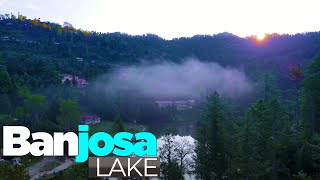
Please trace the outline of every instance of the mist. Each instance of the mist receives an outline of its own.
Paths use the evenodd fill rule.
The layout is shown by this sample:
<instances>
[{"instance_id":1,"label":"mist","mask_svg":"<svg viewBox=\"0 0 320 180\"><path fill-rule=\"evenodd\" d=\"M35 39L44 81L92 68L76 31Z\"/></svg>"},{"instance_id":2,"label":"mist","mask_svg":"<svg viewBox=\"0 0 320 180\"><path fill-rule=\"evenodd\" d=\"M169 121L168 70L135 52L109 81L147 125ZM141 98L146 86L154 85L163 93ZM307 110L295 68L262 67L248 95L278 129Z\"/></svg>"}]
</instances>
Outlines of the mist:
<instances>
[{"instance_id":1,"label":"mist","mask_svg":"<svg viewBox=\"0 0 320 180\"><path fill-rule=\"evenodd\" d=\"M169 62L164 62L153 64L142 63L139 65L120 67L109 74L100 79L95 82L95 87L104 89L106 93L111 93L123 91L129 91L136 92L142 95L154 98L162 99L179 98L196 98L202 95L216 91L224 96L231 97L240 97L251 92L253 88L253 84L247 77L245 73L235 68L227 67L223 67L216 63L209 63L190 58L180 64Z\"/></svg>"}]
</instances>

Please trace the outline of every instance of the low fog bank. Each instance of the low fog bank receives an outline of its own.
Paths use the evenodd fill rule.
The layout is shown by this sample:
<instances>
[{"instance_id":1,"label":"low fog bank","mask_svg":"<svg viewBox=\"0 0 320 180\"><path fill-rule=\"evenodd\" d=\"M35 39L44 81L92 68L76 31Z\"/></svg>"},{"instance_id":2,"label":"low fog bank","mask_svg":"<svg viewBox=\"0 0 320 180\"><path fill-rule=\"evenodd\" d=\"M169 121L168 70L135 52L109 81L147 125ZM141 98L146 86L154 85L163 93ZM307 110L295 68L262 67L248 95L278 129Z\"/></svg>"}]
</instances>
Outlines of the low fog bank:
<instances>
[{"instance_id":1,"label":"low fog bank","mask_svg":"<svg viewBox=\"0 0 320 180\"><path fill-rule=\"evenodd\" d=\"M147 64L143 63L139 65L119 67L109 74L100 79L95 82L95 88L104 89L106 93L111 94L117 92L126 91L135 92L145 96L159 99L182 98L196 98L202 95L207 95L208 92L216 91L227 97L238 97L249 94L254 86L247 77L245 73L235 68L223 67L216 63L208 63L202 62L196 59L188 59L181 64L177 64L170 62L165 62L154 64Z\"/></svg>"}]
</instances>

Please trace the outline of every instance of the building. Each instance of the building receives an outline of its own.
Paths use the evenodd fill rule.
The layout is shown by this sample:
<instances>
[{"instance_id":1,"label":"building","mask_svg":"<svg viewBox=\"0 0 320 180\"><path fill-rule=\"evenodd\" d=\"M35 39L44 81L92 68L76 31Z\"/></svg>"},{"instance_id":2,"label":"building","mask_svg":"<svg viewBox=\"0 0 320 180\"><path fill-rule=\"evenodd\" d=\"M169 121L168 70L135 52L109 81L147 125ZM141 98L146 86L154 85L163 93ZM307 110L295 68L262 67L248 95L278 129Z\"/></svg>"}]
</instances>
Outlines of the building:
<instances>
[{"instance_id":1,"label":"building","mask_svg":"<svg viewBox=\"0 0 320 180\"><path fill-rule=\"evenodd\" d=\"M83 58L79 57L78 57L75 59L79 62L83 62Z\"/></svg>"},{"instance_id":2,"label":"building","mask_svg":"<svg viewBox=\"0 0 320 180\"><path fill-rule=\"evenodd\" d=\"M194 106L195 102L195 100L185 100L181 101L174 101L174 105L176 106L177 110L181 110L190 109Z\"/></svg>"},{"instance_id":3,"label":"building","mask_svg":"<svg viewBox=\"0 0 320 180\"><path fill-rule=\"evenodd\" d=\"M1 41L9 41L11 39L7 36L2 36L1 39L0 37Z\"/></svg>"},{"instance_id":4,"label":"building","mask_svg":"<svg viewBox=\"0 0 320 180\"><path fill-rule=\"evenodd\" d=\"M99 117L96 115L82 115L81 114L80 119L81 124L85 124L87 125L100 123L100 117Z\"/></svg>"},{"instance_id":5,"label":"building","mask_svg":"<svg viewBox=\"0 0 320 180\"><path fill-rule=\"evenodd\" d=\"M80 78L78 77L80 76L69 74L65 74L62 79L61 81L63 85L68 79L69 82L74 84L75 85L80 88L84 88L85 87L89 84L86 79Z\"/></svg>"},{"instance_id":6,"label":"building","mask_svg":"<svg viewBox=\"0 0 320 180\"><path fill-rule=\"evenodd\" d=\"M172 106L173 105L173 101L155 101L155 102L158 106L159 108L163 108Z\"/></svg>"},{"instance_id":7,"label":"building","mask_svg":"<svg viewBox=\"0 0 320 180\"><path fill-rule=\"evenodd\" d=\"M88 82L84 79L78 79L77 84L77 85L79 88L83 88L87 86L88 84Z\"/></svg>"},{"instance_id":8,"label":"building","mask_svg":"<svg viewBox=\"0 0 320 180\"><path fill-rule=\"evenodd\" d=\"M168 107L175 106L177 110L181 110L190 109L194 106L195 102L195 100L183 100L179 101L155 101L155 102L158 106L160 108L164 108Z\"/></svg>"},{"instance_id":9,"label":"building","mask_svg":"<svg viewBox=\"0 0 320 180\"><path fill-rule=\"evenodd\" d=\"M63 78L62 79L62 84L64 84L66 80L69 80L71 83L74 79L77 80L80 78L78 76L70 74L64 74Z\"/></svg>"}]
</instances>

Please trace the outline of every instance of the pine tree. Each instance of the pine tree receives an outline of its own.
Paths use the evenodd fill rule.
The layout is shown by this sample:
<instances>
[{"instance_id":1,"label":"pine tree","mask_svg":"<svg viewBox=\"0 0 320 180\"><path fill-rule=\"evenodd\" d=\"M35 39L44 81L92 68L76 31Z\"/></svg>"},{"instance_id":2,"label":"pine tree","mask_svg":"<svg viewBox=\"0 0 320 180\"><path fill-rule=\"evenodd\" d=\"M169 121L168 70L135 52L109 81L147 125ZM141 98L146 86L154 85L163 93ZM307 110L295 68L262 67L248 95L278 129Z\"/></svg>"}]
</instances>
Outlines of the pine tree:
<instances>
[{"instance_id":1,"label":"pine tree","mask_svg":"<svg viewBox=\"0 0 320 180\"><path fill-rule=\"evenodd\" d=\"M294 156L291 151L294 147L294 132L291 127L289 115L284 109L280 103L277 98L272 98L269 104L269 107L271 111L272 129L272 140L271 144L272 160L272 179L281 179L290 177L290 170L293 163L290 162L295 161Z\"/></svg>"},{"instance_id":2,"label":"pine tree","mask_svg":"<svg viewBox=\"0 0 320 180\"><path fill-rule=\"evenodd\" d=\"M166 135L162 137L164 144L159 148L159 152L161 160L161 172L163 175L163 179L168 180L181 180L183 179L183 175L179 165L178 162L176 151L176 142L174 141L175 137L170 134L166 134Z\"/></svg>"},{"instance_id":3,"label":"pine tree","mask_svg":"<svg viewBox=\"0 0 320 180\"><path fill-rule=\"evenodd\" d=\"M204 179L220 179L224 176L226 171L228 167L228 152L225 147L225 136L224 129L222 123L226 120L225 113L225 107L218 93L215 92L207 98L207 105L204 114L204 120L203 124L198 133L198 142L195 151L197 155L195 160L196 164L196 171L199 178Z\"/></svg>"},{"instance_id":4,"label":"pine tree","mask_svg":"<svg viewBox=\"0 0 320 180\"><path fill-rule=\"evenodd\" d=\"M76 130L77 124L79 123L80 117L80 112L77 103L72 100L61 100L59 106L59 114L58 119L60 126L61 129L65 131Z\"/></svg>"},{"instance_id":5,"label":"pine tree","mask_svg":"<svg viewBox=\"0 0 320 180\"><path fill-rule=\"evenodd\" d=\"M303 132L302 138L303 144L299 152L300 157L301 161L300 163L304 171L309 174L315 179L319 179L320 177L319 171L320 167L320 139L318 134L320 133L320 56L319 58L314 59L307 69L305 75L302 85L303 85L301 97L301 117Z\"/></svg>"},{"instance_id":6,"label":"pine tree","mask_svg":"<svg viewBox=\"0 0 320 180\"><path fill-rule=\"evenodd\" d=\"M311 137L315 133L319 133L320 131L320 57L316 59L315 59L309 66L306 72L305 77L302 84L303 84L301 99L301 103L302 117L303 135L304 139L305 140Z\"/></svg>"},{"instance_id":7,"label":"pine tree","mask_svg":"<svg viewBox=\"0 0 320 180\"><path fill-rule=\"evenodd\" d=\"M239 129L239 140L239 167L237 167L236 171L240 177L242 177L246 179L254 179L256 176L257 171L256 169L259 165L258 158L257 143L257 139L256 139L258 135L257 123L253 117L253 113L251 109L249 109L245 114L245 116L241 119L241 123Z\"/></svg>"},{"instance_id":8,"label":"pine tree","mask_svg":"<svg viewBox=\"0 0 320 180\"><path fill-rule=\"evenodd\" d=\"M240 147L241 151L240 156L240 165L239 170L240 176L244 177L247 179L256 179L265 178L269 175L271 171L272 157L271 149L272 145L272 129L271 112L263 100L258 100L246 113L242 121L240 132Z\"/></svg>"},{"instance_id":9,"label":"pine tree","mask_svg":"<svg viewBox=\"0 0 320 180\"><path fill-rule=\"evenodd\" d=\"M204 126L198 129L198 130L196 146L195 150L196 156L194 157L195 165L195 173L196 173L198 178L201 179L209 179L210 177L210 173L207 168L210 162L209 157L208 159L209 154L207 138L207 128Z\"/></svg>"},{"instance_id":10,"label":"pine tree","mask_svg":"<svg viewBox=\"0 0 320 180\"><path fill-rule=\"evenodd\" d=\"M269 102L272 98L273 97L280 97L280 92L276 84L275 76L270 73L264 73L259 79L258 92L258 96L264 100L265 102Z\"/></svg>"},{"instance_id":11,"label":"pine tree","mask_svg":"<svg viewBox=\"0 0 320 180\"><path fill-rule=\"evenodd\" d=\"M0 67L0 94L5 94L9 93L12 87L12 84L10 76L6 70L4 68Z\"/></svg>"},{"instance_id":12,"label":"pine tree","mask_svg":"<svg viewBox=\"0 0 320 180\"><path fill-rule=\"evenodd\" d=\"M0 114L10 114L10 113L12 110L11 103L9 98L7 94L1 94L0 92Z\"/></svg>"}]
</instances>

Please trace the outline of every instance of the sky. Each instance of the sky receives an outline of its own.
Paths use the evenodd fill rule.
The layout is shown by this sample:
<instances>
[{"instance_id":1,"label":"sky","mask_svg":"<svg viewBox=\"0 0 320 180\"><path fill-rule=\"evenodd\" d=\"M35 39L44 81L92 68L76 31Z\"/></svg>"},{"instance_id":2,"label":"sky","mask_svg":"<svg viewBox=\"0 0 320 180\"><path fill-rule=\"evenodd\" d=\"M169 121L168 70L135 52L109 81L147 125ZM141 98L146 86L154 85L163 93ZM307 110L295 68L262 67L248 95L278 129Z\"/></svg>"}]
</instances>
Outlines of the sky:
<instances>
[{"instance_id":1,"label":"sky","mask_svg":"<svg viewBox=\"0 0 320 180\"><path fill-rule=\"evenodd\" d=\"M320 4L320 0L0 0L0 14L10 13L26 15L29 19L39 18L43 21L55 22L62 25L65 22L69 22L76 28L80 28L84 30L103 32L121 32L135 35L139 35L149 33L155 34L166 39L170 39L180 37L190 37L199 34L211 35L226 32L232 33L241 37L252 35L259 35L267 33L293 34L314 31L320 31L320 13L319 8Z\"/></svg>"}]
</instances>

